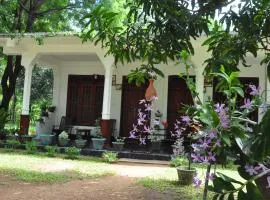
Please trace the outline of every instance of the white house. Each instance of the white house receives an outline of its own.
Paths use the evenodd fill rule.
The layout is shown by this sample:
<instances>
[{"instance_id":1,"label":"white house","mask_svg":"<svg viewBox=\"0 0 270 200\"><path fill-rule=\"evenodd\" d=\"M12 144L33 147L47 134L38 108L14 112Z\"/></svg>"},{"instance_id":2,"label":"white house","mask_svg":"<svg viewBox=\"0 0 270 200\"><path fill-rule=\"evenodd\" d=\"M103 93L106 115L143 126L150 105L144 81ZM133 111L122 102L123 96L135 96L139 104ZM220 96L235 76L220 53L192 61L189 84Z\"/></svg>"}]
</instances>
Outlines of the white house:
<instances>
[{"instance_id":1,"label":"white house","mask_svg":"<svg viewBox=\"0 0 270 200\"><path fill-rule=\"evenodd\" d=\"M82 40L76 36L59 34L53 37L44 37L44 44L40 45L31 34L22 37L14 39L4 35L0 36L0 46L2 46L6 55L22 55L22 64L25 68L24 94L23 96L22 121L27 121L29 118L29 105L31 86L31 79L33 66L37 65L41 67L49 67L53 69L54 77L53 103L56 107L56 115L55 124L59 124L62 116L67 116L73 125L91 126L96 118L101 117L104 123L108 125L110 119L116 119L116 135L128 136L129 132L136 117L138 101L144 97L145 89L147 86L136 87L133 85L128 85L125 78L132 68L139 66L140 62L123 65L114 66L114 58L111 56L104 57L106 51L99 46L95 46L90 43L82 43ZM183 103L190 103L190 97L184 82L176 77L180 72L184 72L184 65L171 62L168 65L162 64L156 66L165 73L165 78L158 78L154 84L158 94L159 99L154 107L163 113L163 117L172 125L177 115L177 109ZM197 90L201 99L205 100L212 97L213 93L213 85L204 85L204 78L202 74L204 69L203 63L205 59L209 57L209 53L201 45L205 38L203 37L193 42L195 54L190 61L194 67L191 71L191 75L195 77ZM250 56L246 59L253 66L249 68L240 67L241 71L240 75L247 83L251 82L260 86L264 92L265 99L270 100L267 91L270 87L266 74L266 67L259 64L261 57L257 58ZM22 122L22 129L28 130L26 124L26 128Z\"/></svg>"}]
</instances>

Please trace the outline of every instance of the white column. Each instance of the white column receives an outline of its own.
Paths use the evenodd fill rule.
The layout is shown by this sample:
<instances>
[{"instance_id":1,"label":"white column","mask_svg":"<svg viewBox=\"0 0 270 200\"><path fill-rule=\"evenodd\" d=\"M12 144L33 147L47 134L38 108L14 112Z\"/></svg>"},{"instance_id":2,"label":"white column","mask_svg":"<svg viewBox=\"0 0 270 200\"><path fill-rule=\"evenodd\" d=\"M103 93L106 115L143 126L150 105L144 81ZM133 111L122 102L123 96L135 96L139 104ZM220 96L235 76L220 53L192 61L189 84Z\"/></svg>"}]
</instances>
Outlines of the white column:
<instances>
[{"instance_id":1,"label":"white column","mask_svg":"<svg viewBox=\"0 0 270 200\"><path fill-rule=\"evenodd\" d=\"M59 90L60 80L59 71L59 67L55 66L54 68L53 66L53 76L54 80L53 81L53 98L52 100L53 106L58 106L59 96Z\"/></svg>"},{"instance_id":2,"label":"white column","mask_svg":"<svg viewBox=\"0 0 270 200\"><path fill-rule=\"evenodd\" d=\"M29 115L30 96L31 94L31 87L32 73L33 65L32 61L34 60L35 56L36 55L22 55L22 65L24 66L25 70L24 88L23 93L23 102L22 111L22 115Z\"/></svg>"},{"instance_id":3,"label":"white column","mask_svg":"<svg viewBox=\"0 0 270 200\"><path fill-rule=\"evenodd\" d=\"M204 80L203 71L203 67L201 68L197 68L195 69L196 75L196 91L198 94L199 99L203 102L204 100Z\"/></svg>"},{"instance_id":4,"label":"white column","mask_svg":"<svg viewBox=\"0 0 270 200\"><path fill-rule=\"evenodd\" d=\"M114 64L114 59L112 56L108 56L104 57L105 54L98 54L99 58L103 64L105 71L105 77L104 88L103 101L102 114L102 118L103 120L107 120L111 119L111 102L112 84L112 77L114 69L113 62Z\"/></svg>"}]
</instances>

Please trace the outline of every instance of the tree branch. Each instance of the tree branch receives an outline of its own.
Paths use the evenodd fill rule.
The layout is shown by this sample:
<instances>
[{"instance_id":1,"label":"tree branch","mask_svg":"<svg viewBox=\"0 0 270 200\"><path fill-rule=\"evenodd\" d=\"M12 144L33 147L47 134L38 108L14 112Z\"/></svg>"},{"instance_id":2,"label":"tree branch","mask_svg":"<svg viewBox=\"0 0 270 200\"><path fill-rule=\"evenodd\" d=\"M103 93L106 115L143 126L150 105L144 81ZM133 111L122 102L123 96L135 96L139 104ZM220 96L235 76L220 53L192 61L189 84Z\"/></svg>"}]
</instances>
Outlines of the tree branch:
<instances>
[{"instance_id":1,"label":"tree branch","mask_svg":"<svg viewBox=\"0 0 270 200\"><path fill-rule=\"evenodd\" d=\"M21 8L27 12L28 13L29 13L29 9L28 9L25 7L27 3L29 0L26 0L22 2L21 0L18 0L18 2Z\"/></svg>"},{"instance_id":2,"label":"tree branch","mask_svg":"<svg viewBox=\"0 0 270 200\"><path fill-rule=\"evenodd\" d=\"M52 13L68 9L72 9L78 7L74 4L67 4L69 5L59 8L54 8L48 9L44 11L37 13L35 14L38 16L42 16L49 13Z\"/></svg>"}]
</instances>

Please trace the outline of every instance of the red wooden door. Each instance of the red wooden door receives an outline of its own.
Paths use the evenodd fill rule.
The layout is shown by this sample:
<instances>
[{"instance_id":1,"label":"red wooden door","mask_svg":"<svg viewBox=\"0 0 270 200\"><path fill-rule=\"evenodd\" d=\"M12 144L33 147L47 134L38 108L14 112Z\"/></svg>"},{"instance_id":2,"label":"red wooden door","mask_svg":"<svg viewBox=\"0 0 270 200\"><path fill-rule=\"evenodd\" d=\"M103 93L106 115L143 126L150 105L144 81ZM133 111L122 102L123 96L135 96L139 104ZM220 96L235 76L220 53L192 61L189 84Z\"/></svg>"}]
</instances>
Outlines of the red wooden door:
<instances>
[{"instance_id":1,"label":"red wooden door","mask_svg":"<svg viewBox=\"0 0 270 200\"><path fill-rule=\"evenodd\" d=\"M259 78L255 77L239 77L240 82L244 87L244 94L245 98L247 98L251 99L253 97L249 94L250 92L250 90L248 86L250 84L256 85L254 86L258 87L259 85ZM223 93L219 92L217 92L216 87L218 80L216 79L214 79L213 84L213 99L215 103L224 103L226 102L226 98ZM257 121L258 121L258 110L256 110L249 116L252 120ZM239 96L237 104L238 106L239 107L244 104L244 98L240 97Z\"/></svg>"},{"instance_id":2,"label":"red wooden door","mask_svg":"<svg viewBox=\"0 0 270 200\"><path fill-rule=\"evenodd\" d=\"M96 119L101 117L103 97L104 81L104 76L76 75L70 75L69 78L68 85L67 108L66 115L71 124L76 125L94 125Z\"/></svg>"},{"instance_id":3,"label":"red wooden door","mask_svg":"<svg viewBox=\"0 0 270 200\"><path fill-rule=\"evenodd\" d=\"M189 104L189 105L193 104L193 100L190 92L188 88L187 87L185 80L181 78L179 78L179 76L172 75L174 76L169 76L168 83L168 93L167 112L167 119L168 123L167 134L167 138L170 138L171 131L175 130L174 129L174 124L176 121L181 115L179 112L183 107L183 105Z\"/></svg>"},{"instance_id":4,"label":"red wooden door","mask_svg":"<svg viewBox=\"0 0 270 200\"><path fill-rule=\"evenodd\" d=\"M132 125L137 122L137 118L138 110L140 106L139 104L139 100L141 100L145 98L145 93L147 86L148 88L148 83L144 84L139 87L134 84L129 84L127 78L123 76L122 93L121 114L120 131L120 135L123 137L129 137L129 133L132 129Z\"/></svg>"}]
</instances>

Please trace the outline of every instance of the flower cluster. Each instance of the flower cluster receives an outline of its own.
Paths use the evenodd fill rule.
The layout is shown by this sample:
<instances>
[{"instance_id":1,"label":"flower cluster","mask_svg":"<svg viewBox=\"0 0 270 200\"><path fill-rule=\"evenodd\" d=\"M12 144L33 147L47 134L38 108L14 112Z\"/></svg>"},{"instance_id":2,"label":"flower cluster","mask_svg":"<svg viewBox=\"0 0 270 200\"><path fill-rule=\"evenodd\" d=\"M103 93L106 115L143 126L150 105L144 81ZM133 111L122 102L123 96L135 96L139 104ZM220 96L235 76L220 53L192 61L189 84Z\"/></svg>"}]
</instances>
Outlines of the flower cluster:
<instances>
[{"instance_id":1,"label":"flower cluster","mask_svg":"<svg viewBox=\"0 0 270 200\"><path fill-rule=\"evenodd\" d=\"M214 152L217 147L221 147L221 141L218 139L217 134L217 130L215 129L211 129L213 130L201 131L199 132L196 137L198 137L198 138L195 143L192 144L193 152L191 155L193 162L198 163L203 163L207 164L216 162L216 155Z\"/></svg>"},{"instance_id":2,"label":"flower cluster","mask_svg":"<svg viewBox=\"0 0 270 200\"><path fill-rule=\"evenodd\" d=\"M218 114L220 121L220 127L224 129L225 129L229 128L230 124L230 118L228 114L229 109L227 109L229 108L224 105L226 104L222 104L219 103L215 104L215 110Z\"/></svg>"},{"instance_id":3,"label":"flower cluster","mask_svg":"<svg viewBox=\"0 0 270 200\"><path fill-rule=\"evenodd\" d=\"M270 169L269 168L262 164L250 165L246 164L248 165L245 165L245 170L250 176L254 176L258 175L262 173L266 173L268 171L269 173ZM267 176L267 182L268 186L267 184L266 188L270 188L270 176Z\"/></svg>"},{"instance_id":4,"label":"flower cluster","mask_svg":"<svg viewBox=\"0 0 270 200\"><path fill-rule=\"evenodd\" d=\"M141 105L141 108L138 109L138 115L137 113L138 118L136 123L133 124L133 128L130 132L130 134L129 138L134 138L139 139L141 145L145 145L146 144L146 140L151 133L153 132L153 128L151 126L151 112L153 109L154 102L157 100L157 97L152 97L152 99L148 101L144 99L142 100L140 100L139 105Z\"/></svg>"}]
</instances>

